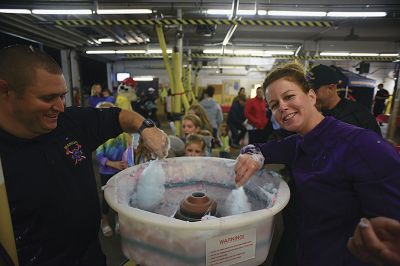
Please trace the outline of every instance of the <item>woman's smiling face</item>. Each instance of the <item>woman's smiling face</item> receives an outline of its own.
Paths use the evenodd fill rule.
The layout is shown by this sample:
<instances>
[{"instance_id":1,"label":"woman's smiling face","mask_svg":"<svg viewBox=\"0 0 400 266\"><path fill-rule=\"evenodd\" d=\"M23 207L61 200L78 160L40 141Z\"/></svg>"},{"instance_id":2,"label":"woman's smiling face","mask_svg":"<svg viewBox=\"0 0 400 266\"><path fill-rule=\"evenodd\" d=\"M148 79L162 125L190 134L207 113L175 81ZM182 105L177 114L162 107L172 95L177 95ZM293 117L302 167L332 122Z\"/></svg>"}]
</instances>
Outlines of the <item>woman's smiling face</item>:
<instances>
[{"instance_id":1,"label":"woman's smiling face","mask_svg":"<svg viewBox=\"0 0 400 266\"><path fill-rule=\"evenodd\" d=\"M306 94L298 84L283 78L273 81L267 88L266 93L268 103L277 121L281 126L283 128L289 131L299 133L303 135L310 131L315 126L313 116L314 112L318 112L315 107L316 99L315 91L309 90Z\"/></svg>"}]
</instances>

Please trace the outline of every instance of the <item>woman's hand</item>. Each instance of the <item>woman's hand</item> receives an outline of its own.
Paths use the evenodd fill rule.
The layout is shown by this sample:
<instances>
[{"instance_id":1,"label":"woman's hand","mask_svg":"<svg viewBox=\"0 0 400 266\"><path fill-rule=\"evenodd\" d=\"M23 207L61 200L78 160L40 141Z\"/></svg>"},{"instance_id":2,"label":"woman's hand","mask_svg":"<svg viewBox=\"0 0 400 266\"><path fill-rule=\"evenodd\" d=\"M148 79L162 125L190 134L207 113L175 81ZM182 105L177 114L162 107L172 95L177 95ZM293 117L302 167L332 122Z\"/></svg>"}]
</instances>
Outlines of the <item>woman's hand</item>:
<instances>
[{"instance_id":1,"label":"woman's hand","mask_svg":"<svg viewBox=\"0 0 400 266\"><path fill-rule=\"evenodd\" d=\"M250 178L253 175L263 166L263 161L264 161L263 157L261 162L260 159L255 157L256 154L241 154L237 157L236 161L235 170L236 175L235 180L237 187L243 186ZM259 156L263 156L258 154L257 154Z\"/></svg>"}]
</instances>

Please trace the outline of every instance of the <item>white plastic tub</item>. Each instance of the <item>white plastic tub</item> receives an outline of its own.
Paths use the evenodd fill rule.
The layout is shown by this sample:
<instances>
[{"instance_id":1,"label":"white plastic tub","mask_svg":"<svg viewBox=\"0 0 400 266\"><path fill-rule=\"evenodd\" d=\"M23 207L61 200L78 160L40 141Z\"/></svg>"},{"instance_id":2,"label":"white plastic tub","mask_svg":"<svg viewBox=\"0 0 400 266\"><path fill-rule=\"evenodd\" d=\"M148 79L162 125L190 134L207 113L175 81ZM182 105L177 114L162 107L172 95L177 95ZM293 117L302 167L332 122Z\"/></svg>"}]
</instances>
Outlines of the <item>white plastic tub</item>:
<instances>
[{"instance_id":1,"label":"white plastic tub","mask_svg":"<svg viewBox=\"0 0 400 266\"><path fill-rule=\"evenodd\" d=\"M256 197L251 199L258 209L245 213L195 222L188 222L175 219L171 210L164 211L178 204L182 198L171 201L171 195L189 194L196 191L203 191L215 199L221 207L225 204L225 195L217 189L231 190L235 188L233 160L207 157L181 157L162 160L161 164L166 176L166 186L165 195L159 205L165 207L157 209L156 213L132 207L132 200L135 196L138 181L143 171L148 164L143 164L129 168L119 173L109 180L105 189L105 197L110 206L118 213L119 217L123 252L129 258L142 265L232 265L258 265L264 262L268 254L272 236L274 215L281 211L288 202L290 194L287 184L275 173L264 170L258 172L245 186L246 193ZM232 255L233 259L221 259L216 262L214 251L210 251L211 245L216 243L220 236L222 240L235 235L242 235L249 238L245 254L242 259L233 256L240 254L226 253L220 256ZM174 186L179 183L179 193L168 189ZM248 258L252 248L254 253L253 258ZM170 195L168 200L167 193L176 193Z\"/></svg>"}]
</instances>

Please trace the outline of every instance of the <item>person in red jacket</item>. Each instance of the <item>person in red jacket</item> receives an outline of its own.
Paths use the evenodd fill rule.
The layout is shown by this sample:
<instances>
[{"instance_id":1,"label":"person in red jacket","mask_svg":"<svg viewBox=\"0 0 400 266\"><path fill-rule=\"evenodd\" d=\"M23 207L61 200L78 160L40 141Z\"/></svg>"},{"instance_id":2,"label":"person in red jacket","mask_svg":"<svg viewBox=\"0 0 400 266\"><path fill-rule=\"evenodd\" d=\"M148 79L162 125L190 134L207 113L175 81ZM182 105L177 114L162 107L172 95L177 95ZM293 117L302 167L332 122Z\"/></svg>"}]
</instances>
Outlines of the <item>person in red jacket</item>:
<instances>
[{"instance_id":1,"label":"person in red jacket","mask_svg":"<svg viewBox=\"0 0 400 266\"><path fill-rule=\"evenodd\" d=\"M265 100L263 89L261 87L257 87L256 96L246 101L244 113L247 120L248 125L246 127L248 131L249 135L249 144L265 142L268 138L268 132L267 127L269 120L267 116L266 111L267 104Z\"/></svg>"}]
</instances>

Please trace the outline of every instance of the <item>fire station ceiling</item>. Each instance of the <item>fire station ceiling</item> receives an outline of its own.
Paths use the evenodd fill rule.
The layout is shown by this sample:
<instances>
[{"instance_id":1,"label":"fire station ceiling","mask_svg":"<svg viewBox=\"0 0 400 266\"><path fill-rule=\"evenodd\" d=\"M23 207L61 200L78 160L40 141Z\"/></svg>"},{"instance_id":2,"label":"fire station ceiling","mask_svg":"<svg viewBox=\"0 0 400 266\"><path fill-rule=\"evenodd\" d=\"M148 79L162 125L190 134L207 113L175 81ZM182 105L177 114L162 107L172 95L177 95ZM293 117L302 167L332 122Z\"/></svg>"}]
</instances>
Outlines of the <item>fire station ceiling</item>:
<instances>
[{"instance_id":1,"label":"fire station ceiling","mask_svg":"<svg viewBox=\"0 0 400 266\"><path fill-rule=\"evenodd\" d=\"M260 1L216 0L208 1L83 1L75 0L23 1L13 0L0 2L0 9L27 9L29 14L20 14L0 13L0 31L35 41L58 49L75 49L85 52L89 50L107 50L111 51L128 50L141 50L146 52L140 53L118 53L96 55L108 60L121 60L147 57L152 58L158 55L149 51L159 48L155 25L163 25L168 48L172 48L176 45L178 37L182 35L183 51L190 51L193 57L206 57L211 55L204 53L205 49L224 49L226 56L231 50L296 51L298 55L316 55L320 52L379 53L400 53L400 2L396 0L377 1L355 0L314 0L292 1L278 0ZM353 18L324 16L318 17L313 16L307 17L279 16L270 15L270 11L284 11L282 10L336 12L342 11L351 12L387 12L385 17L361 17ZM90 9L90 14L82 15L51 15L31 13L33 9ZM148 14L100 14L98 10L109 9L129 9L149 9ZM211 15L209 9L224 10L231 13L223 15ZM246 10L254 11L256 15L242 14ZM107 37L109 42L99 41Z\"/></svg>"}]
</instances>

